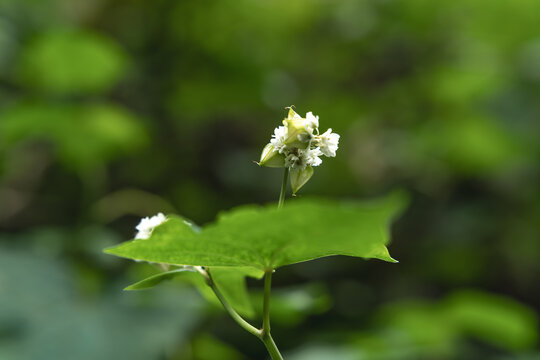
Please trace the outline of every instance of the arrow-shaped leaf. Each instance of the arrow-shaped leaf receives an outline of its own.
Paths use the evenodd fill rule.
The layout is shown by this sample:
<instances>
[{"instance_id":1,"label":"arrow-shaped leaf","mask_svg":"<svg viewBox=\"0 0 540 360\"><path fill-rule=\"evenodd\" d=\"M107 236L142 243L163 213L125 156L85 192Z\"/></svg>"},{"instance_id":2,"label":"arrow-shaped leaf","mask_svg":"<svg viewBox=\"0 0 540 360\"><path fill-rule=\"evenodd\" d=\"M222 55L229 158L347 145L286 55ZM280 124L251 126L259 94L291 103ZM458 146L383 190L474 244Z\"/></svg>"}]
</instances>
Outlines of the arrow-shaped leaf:
<instances>
[{"instance_id":1,"label":"arrow-shaped leaf","mask_svg":"<svg viewBox=\"0 0 540 360\"><path fill-rule=\"evenodd\" d=\"M236 208L219 216L216 222L202 229L200 233L193 232L189 224L180 217L170 216L168 221L156 228L149 239L130 241L106 250L107 253L132 259L176 265L190 265L228 267L250 267L262 271L331 255L343 255L367 258L376 258L392 262L396 262L390 256L386 247L389 240L389 225L394 216L403 208L405 201L403 193L394 193L382 199L366 202L341 202L326 200L302 199L291 201L281 209L277 209L275 205L259 206L253 205Z\"/></svg>"}]
</instances>

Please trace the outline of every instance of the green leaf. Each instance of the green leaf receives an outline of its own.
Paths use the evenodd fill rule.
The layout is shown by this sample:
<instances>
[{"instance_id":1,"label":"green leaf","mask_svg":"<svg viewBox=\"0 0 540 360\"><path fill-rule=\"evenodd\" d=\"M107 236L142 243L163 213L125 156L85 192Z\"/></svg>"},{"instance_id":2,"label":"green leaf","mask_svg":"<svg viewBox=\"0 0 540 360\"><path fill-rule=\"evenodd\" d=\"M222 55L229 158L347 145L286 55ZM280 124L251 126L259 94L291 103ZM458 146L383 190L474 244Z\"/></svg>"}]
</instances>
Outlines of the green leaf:
<instances>
[{"instance_id":1,"label":"green leaf","mask_svg":"<svg viewBox=\"0 0 540 360\"><path fill-rule=\"evenodd\" d=\"M171 280L179 275L192 270L188 268L182 268L160 273L149 277L145 279L131 285L123 289L127 291L139 290L143 290L151 288L167 280Z\"/></svg>"},{"instance_id":2,"label":"green leaf","mask_svg":"<svg viewBox=\"0 0 540 360\"><path fill-rule=\"evenodd\" d=\"M262 152L258 165L268 167L280 168L285 166L285 159L284 155L274 150L274 146L270 143L265 146Z\"/></svg>"},{"instance_id":3,"label":"green leaf","mask_svg":"<svg viewBox=\"0 0 540 360\"><path fill-rule=\"evenodd\" d=\"M255 312L245 282L245 277L249 276L257 278L261 278L264 272L253 272L253 269L241 268L226 268L214 267L210 269L215 284L232 307L243 316L250 318L255 317ZM201 274L194 272L184 272L182 278L194 285L205 299L221 308L221 304L211 288L207 284L205 279Z\"/></svg>"},{"instance_id":4,"label":"green leaf","mask_svg":"<svg viewBox=\"0 0 540 360\"><path fill-rule=\"evenodd\" d=\"M261 278L264 272L254 272L253 269L239 268L223 268L215 267L210 269L214 282L232 307L239 313L245 317L252 318L256 315L245 282L245 277L249 276L257 278ZM210 302L221 307L219 300L207 284L203 276L197 272L188 271L181 269L175 270L155 275L127 287L123 290L139 290L151 288L166 280L170 280L179 276L196 287L203 297Z\"/></svg>"},{"instance_id":5,"label":"green leaf","mask_svg":"<svg viewBox=\"0 0 540 360\"><path fill-rule=\"evenodd\" d=\"M210 269L214 282L234 309L242 315L250 318L254 317L255 313L245 282L245 277L248 276L260 279L264 273L252 268L225 268L215 267ZM150 289L165 281L181 276L187 281L197 287L202 296L212 303L219 305L219 301L211 289L207 285L203 276L197 272L184 268L180 268L151 276L127 287L123 290L129 291Z\"/></svg>"},{"instance_id":6,"label":"green leaf","mask_svg":"<svg viewBox=\"0 0 540 360\"><path fill-rule=\"evenodd\" d=\"M327 256L343 255L367 258L375 258L395 262L390 256L386 247L389 240L388 228L391 220L403 207L405 201L403 193L394 193L382 199L366 202L343 202L315 199L302 199L289 202L281 209L277 209L275 205L259 206L253 205L240 207L220 215L215 223L203 228L200 233L194 233L186 222L179 217L171 216L168 221L154 229L152 236L146 240L133 240L105 250L107 253L131 259L177 265L190 265L232 267L251 267L262 271Z\"/></svg>"},{"instance_id":7,"label":"green leaf","mask_svg":"<svg viewBox=\"0 0 540 360\"><path fill-rule=\"evenodd\" d=\"M245 281L245 276L261 279L265 272L249 267L213 267L208 269L212 276L213 281L233 308L242 315L250 318L254 317L255 313L251 301ZM219 305L219 301L213 292L207 284L202 274L189 268L180 268L154 275L129 286L124 289L129 291L134 290L142 290L151 288L167 280L171 280L181 275L184 278L198 288L201 295L214 304ZM192 233L196 233L200 232L200 228L188 220L183 220L184 224L189 228Z\"/></svg>"},{"instance_id":8,"label":"green leaf","mask_svg":"<svg viewBox=\"0 0 540 360\"><path fill-rule=\"evenodd\" d=\"M290 170L290 181L293 195L297 193L300 189L302 187L307 183L312 176L314 172L312 166L308 166L304 169L296 168Z\"/></svg>"}]
</instances>

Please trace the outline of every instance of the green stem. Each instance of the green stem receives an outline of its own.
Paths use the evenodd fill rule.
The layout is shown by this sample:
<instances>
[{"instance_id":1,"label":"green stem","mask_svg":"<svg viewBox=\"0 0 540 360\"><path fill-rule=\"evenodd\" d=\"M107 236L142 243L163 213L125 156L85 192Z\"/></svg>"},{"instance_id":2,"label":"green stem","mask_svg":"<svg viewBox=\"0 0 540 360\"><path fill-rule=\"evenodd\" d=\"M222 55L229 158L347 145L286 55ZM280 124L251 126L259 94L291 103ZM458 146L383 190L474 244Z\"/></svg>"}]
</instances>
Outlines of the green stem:
<instances>
[{"instance_id":1,"label":"green stem","mask_svg":"<svg viewBox=\"0 0 540 360\"><path fill-rule=\"evenodd\" d=\"M284 360L280 353L271 335L270 330L270 295L271 291L272 269L265 271L264 286L263 313L263 324L261 338L273 360Z\"/></svg>"},{"instance_id":2,"label":"green stem","mask_svg":"<svg viewBox=\"0 0 540 360\"><path fill-rule=\"evenodd\" d=\"M283 358L278 349L273 339L270 334L266 334L268 335L262 337L261 339L265 345L270 355L272 360L283 360Z\"/></svg>"},{"instance_id":3,"label":"green stem","mask_svg":"<svg viewBox=\"0 0 540 360\"><path fill-rule=\"evenodd\" d=\"M262 330L264 335L270 334L270 298L271 288L272 270L270 270L265 272L264 281L264 287L263 310L263 325Z\"/></svg>"},{"instance_id":4,"label":"green stem","mask_svg":"<svg viewBox=\"0 0 540 360\"><path fill-rule=\"evenodd\" d=\"M262 334L261 330L257 329L239 315L232 307L225 298L221 292L217 287L214 282L208 270L206 270L203 274L205 277L207 283L211 288L225 309L234 320L243 328L250 333L261 339Z\"/></svg>"},{"instance_id":5,"label":"green stem","mask_svg":"<svg viewBox=\"0 0 540 360\"><path fill-rule=\"evenodd\" d=\"M289 173L289 169L287 167L284 169L284 173L282 182L280 195L278 204L278 208L280 208L283 206L285 198L285 195L287 187L287 182Z\"/></svg>"},{"instance_id":6,"label":"green stem","mask_svg":"<svg viewBox=\"0 0 540 360\"><path fill-rule=\"evenodd\" d=\"M229 314L241 327L261 340L267 348L272 360L284 360L278 349L270 333L270 315L269 311L270 299L271 283L272 269L265 272L264 294L263 311L263 329L257 329L239 315L228 302L215 284L209 270L201 267L195 267L196 270L203 275L207 283L211 288L225 309Z\"/></svg>"}]
</instances>

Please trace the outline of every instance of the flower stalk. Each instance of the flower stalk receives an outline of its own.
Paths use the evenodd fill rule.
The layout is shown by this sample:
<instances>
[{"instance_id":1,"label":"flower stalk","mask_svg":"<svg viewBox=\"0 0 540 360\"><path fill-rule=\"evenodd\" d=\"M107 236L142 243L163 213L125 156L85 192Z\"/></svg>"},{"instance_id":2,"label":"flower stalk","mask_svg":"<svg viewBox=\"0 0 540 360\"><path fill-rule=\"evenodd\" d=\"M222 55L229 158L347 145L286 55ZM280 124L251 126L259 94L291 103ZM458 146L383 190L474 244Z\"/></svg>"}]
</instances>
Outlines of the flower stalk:
<instances>
[{"instance_id":1,"label":"flower stalk","mask_svg":"<svg viewBox=\"0 0 540 360\"><path fill-rule=\"evenodd\" d=\"M285 167L283 177L280 194L278 205L278 208L281 208L284 204L285 196L287 187L287 183L289 175L289 169Z\"/></svg>"},{"instance_id":2,"label":"flower stalk","mask_svg":"<svg viewBox=\"0 0 540 360\"><path fill-rule=\"evenodd\" d=\"M273 360L284 360L278 349L271 335L270 316L270 304L271 284L272 274L273 270L271 269L265 272L264 281L264 287L263 310L263 321L262 334L261 339L265 345L270 355Z\"/></svg>"}]
</instances>

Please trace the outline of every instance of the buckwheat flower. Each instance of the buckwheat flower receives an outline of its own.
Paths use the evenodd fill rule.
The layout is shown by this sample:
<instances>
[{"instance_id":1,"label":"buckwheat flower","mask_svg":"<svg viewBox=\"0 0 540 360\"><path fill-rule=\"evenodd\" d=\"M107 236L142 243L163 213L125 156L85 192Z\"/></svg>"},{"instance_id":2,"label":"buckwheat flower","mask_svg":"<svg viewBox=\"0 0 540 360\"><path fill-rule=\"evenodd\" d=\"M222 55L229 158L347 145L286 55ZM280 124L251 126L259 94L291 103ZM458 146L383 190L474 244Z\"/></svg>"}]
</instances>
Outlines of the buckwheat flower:
<instances>
[{"instance_id":1,"label":"buckwheat flower","mask_svg":"<svg viewBox=\"0 0 540 360\"><path fill-rule=\"evenodd\" d=\"M285 141L287 140L288 134L288 130L286 126L280 126L276 128L275 127L274 133L270 142L274 147L274 151L276 151L280 153L282 153L285 146Z\"/></svg>"},{"instance_id":2,"label":"buckwheat flower","mask_svg":"<svg viewBox=\"0 0 540 360\"><path fill-rule=\"evenodd\" d=\"M304 119L294 111L292 107L288 107L288 112L287 116L283 121L283 125L276 128L269 143L263 149L258 165L267 167L286 168L291 182L291 186L294 194L311 178L314 172L313 168L322 164L322 156L335 157L339 142L340 135L333 133L331 128L321 135L319 129L319 117L311 112L307 112Z\"/></svg>"},{"instance_id":3,"label":"buckwheat flower","mask_svg":"<svg viewBox=\"0 0 540 360\"><path fill-rule=\"evenodd\" d=\"M319 166L322 162L319 156L323 155L318 148L311 149L296 149L289 151L285 158L285 167L291 169L299 169L303 170L310 166Z\"/></svg>"},{"instance_id":4,"label":"buckwheat flower","mask_svg":"<svg viewBox=\"0 0 540 360\"><path fill-rule=\"evenodd\" d=\"M297 135L297 139L302 143L309 143L314 137L312 131L310 132L303 132Z\"/></svg>"},{"instance_id":5,"label":"buckwheat flower","mask_svg":"<svg viewBox=\"0 0 540 360\"><path fill-rule=\"evenodd\" d=\"M287 145L292 144L297 140L301 143L310 143L314 137L314 133L315 131L318 135L319 117L314 115L311 111L306 114L306 118L302 118L292 110L291 110L294 114L294 116L289 115L289 118L284 121L289 130L289 139L286 143ZM294 138L295 139L291 138L291 133Z\"/></svg>"},{"instance_id":6,"label":"buckwheat flower","mask_svg":"<svg viewBox=\"0 0 540 360\"><path fill-rule=\"evenodd\" d=\"M331 128L324 133L318 136L316 143L319 146L321 153L328 157L335 157L339 142L340 135L332 132Z\"/></svg>"},{"instance_id":7,"label":"buckwheat flower","mask_svg":"<svg viewBox=\"0 0 540 360\"><path fill-rule=\"evenodd\" d=\"M306 129L308 132L313 133L313 131L319 127L319 116L315 116L312 112L308 112L306 115L305 122Z\"/></svg>"},{"instance_id":8,"label":"buckwheat flower","mask_svg":"<svg viewBox=\"0 0 540 360\"><path fill-rule=\"evenodd\" d=\"M136 226L137 233L134 239L148 239L155 227L156 227L164 223L167 219L164 214L158 213L157 215L150 217L146 217L141 219L140 223Z\"/></svg>"},{"instance_id":9,"label":"buckwheat flower","mask_svg":"<svg viewBox=\"0 0 540 360\"><path fill-rule=\"evenodd\" d=\"M310 149L306 149L302 151L302 154L305 160L305 164L311 166L319 166L322 162L322 158L321 160L319 156L323 155L319 148L317 147L318 148Z\"/></svg>"},{"instance_id":10,"label":"buckwheat flower","mask_svg":"<svg viewBox=\"0 0 540 360\"><path fill-rule=\"evenodd\" d=\"M302 163L303 163L302 159L297 151L293 151L295 152L291 152L285 157L285 161L284 166L290 169L300 167L302 167ZM305 161L304 163L304 168L305 166Z\"/></svg>"}]
</instances>

